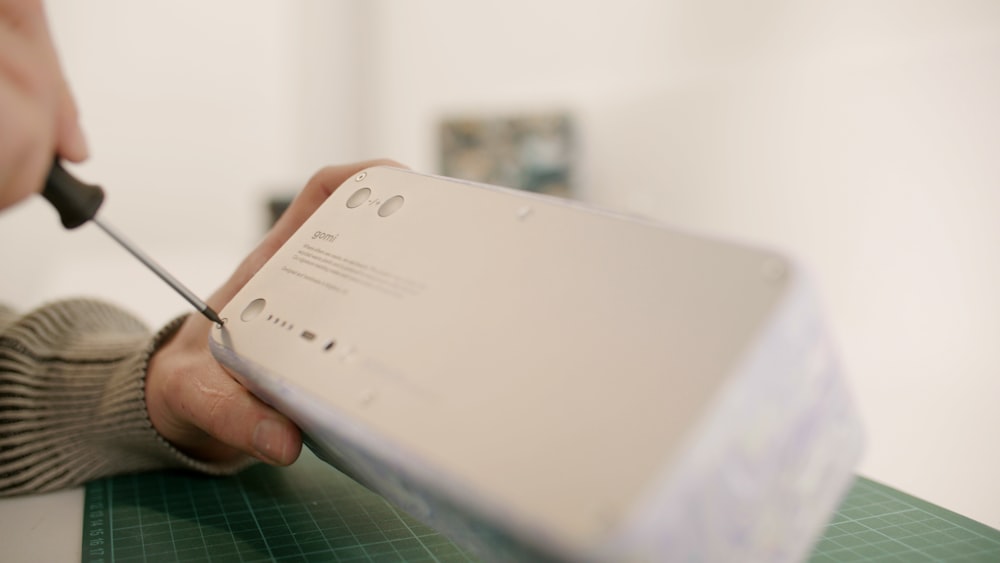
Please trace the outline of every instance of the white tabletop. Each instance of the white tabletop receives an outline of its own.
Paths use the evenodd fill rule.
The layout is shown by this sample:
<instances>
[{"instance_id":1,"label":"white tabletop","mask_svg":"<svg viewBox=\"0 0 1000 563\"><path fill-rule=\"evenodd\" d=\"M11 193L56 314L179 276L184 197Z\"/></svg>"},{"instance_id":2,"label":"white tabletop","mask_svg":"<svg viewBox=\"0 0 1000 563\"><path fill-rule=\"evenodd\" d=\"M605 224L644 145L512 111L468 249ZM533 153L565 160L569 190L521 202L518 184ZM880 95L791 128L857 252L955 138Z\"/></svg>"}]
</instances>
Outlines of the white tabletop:
<instances>
[{"instance_id":1,"label":"white tabletop","mask_svg":"<svg viewBox=\"0 0 1000 563\"><path fill-rule=\"evenodd\" d=\"M38 562L80 562L82 554L84 488L79 487L53 493L0 499L0 559L7 563Z\"/></svg>"}]
</instances>

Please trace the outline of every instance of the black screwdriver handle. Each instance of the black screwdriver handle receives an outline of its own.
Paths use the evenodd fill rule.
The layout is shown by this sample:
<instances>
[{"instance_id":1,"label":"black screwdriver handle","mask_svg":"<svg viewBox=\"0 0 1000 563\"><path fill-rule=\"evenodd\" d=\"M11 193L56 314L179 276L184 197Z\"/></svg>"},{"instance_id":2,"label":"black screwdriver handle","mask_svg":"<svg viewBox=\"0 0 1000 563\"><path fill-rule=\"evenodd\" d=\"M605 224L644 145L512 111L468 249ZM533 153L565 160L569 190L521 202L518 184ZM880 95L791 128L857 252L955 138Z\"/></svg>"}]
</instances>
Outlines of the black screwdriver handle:
<instances>
[{"instance_id":1,"label":"black screwdriver handle","mask_svg":"<svg viewBox=\"0 0 1000 563\"><path fill-rule=\"evenodd\" d=\"M58 212L63 226L67 229L73 229L93 219L104 200L104 190L96 185L87 184L77 179L64 169L57 157L50 169L42 195L46 199L53 205Z\"/></svg>"}]
</instances>

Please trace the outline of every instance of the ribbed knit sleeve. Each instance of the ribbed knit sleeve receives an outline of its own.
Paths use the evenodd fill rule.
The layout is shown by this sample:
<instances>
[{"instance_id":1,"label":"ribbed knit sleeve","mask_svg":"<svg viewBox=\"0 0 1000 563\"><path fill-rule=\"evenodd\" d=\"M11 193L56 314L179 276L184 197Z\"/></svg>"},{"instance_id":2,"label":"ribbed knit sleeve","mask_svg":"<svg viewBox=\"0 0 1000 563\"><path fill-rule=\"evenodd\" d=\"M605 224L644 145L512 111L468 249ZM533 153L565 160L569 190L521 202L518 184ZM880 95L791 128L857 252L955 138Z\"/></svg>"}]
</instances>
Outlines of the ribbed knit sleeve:
<instances>
[{"instance_id":1,"label":"ribbed knit sleeve","mask_svg":"<svg viewBox=\"0 0 1000 563\"><path fill-rule=\"evenodd\" d=\"M176 319L154 336L140 321L115 306L92 300L71 300L52 303L22 316L0 304L0 496L45 491L77 485L102 476L170 467L186 467L214 474L232 473L246 466L246 461L224 464L208 464L183 455L159 435L152 426L145 407L144 388L145 371L150 355L177 330L183 318Z\"/></svg>"}]
</instances>

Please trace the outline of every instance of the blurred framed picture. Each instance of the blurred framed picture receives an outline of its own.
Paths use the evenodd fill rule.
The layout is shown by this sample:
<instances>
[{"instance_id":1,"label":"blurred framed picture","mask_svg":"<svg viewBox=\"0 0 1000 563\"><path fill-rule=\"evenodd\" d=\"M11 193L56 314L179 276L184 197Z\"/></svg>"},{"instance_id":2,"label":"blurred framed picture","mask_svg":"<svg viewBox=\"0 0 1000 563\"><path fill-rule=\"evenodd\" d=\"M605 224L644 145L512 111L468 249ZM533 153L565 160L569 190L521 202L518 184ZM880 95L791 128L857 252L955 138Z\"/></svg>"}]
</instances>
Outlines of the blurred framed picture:
<instances>
[{"instance_id":1,"label":"blurred framed picture","mask_svg":"<svg viewBox=\"0 0 1000 563\"><path fill-rule=\"evenodd\" d=\"M568 115L559 113L527 116L493 117L479 116L458 116L442 120L440 128L440 173L446 176L565 197L572 197L573 137L571 120Z\"/></svg>"}]
</instances>

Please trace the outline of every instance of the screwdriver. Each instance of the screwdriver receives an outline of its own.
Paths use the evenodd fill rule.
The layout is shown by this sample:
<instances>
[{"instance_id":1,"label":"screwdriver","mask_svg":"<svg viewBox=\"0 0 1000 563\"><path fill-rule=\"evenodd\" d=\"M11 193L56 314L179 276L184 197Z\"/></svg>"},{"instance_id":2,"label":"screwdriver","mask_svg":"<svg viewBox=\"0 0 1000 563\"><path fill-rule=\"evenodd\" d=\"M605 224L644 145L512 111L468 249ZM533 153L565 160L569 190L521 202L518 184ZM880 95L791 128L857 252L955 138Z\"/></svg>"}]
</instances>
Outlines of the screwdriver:
<instances>
[{"instance_id":1,"label":"screwdriver","mask_svg":"<svg viewBox=\"0 0 1000 563\"><path fill-rule=\"evenodd\" d=\"M74 229L89 221L93 222L176 291L207 318L221 327L224 323L215 311L210 307L137 247L124 238L104 220L98 218L96 214L104 199L104 192L101 187L82 182L69 173L56 157L49 172L41 195L53 205L59 214L63 226L67 229Z\"/></svg>"}]
</instances>

